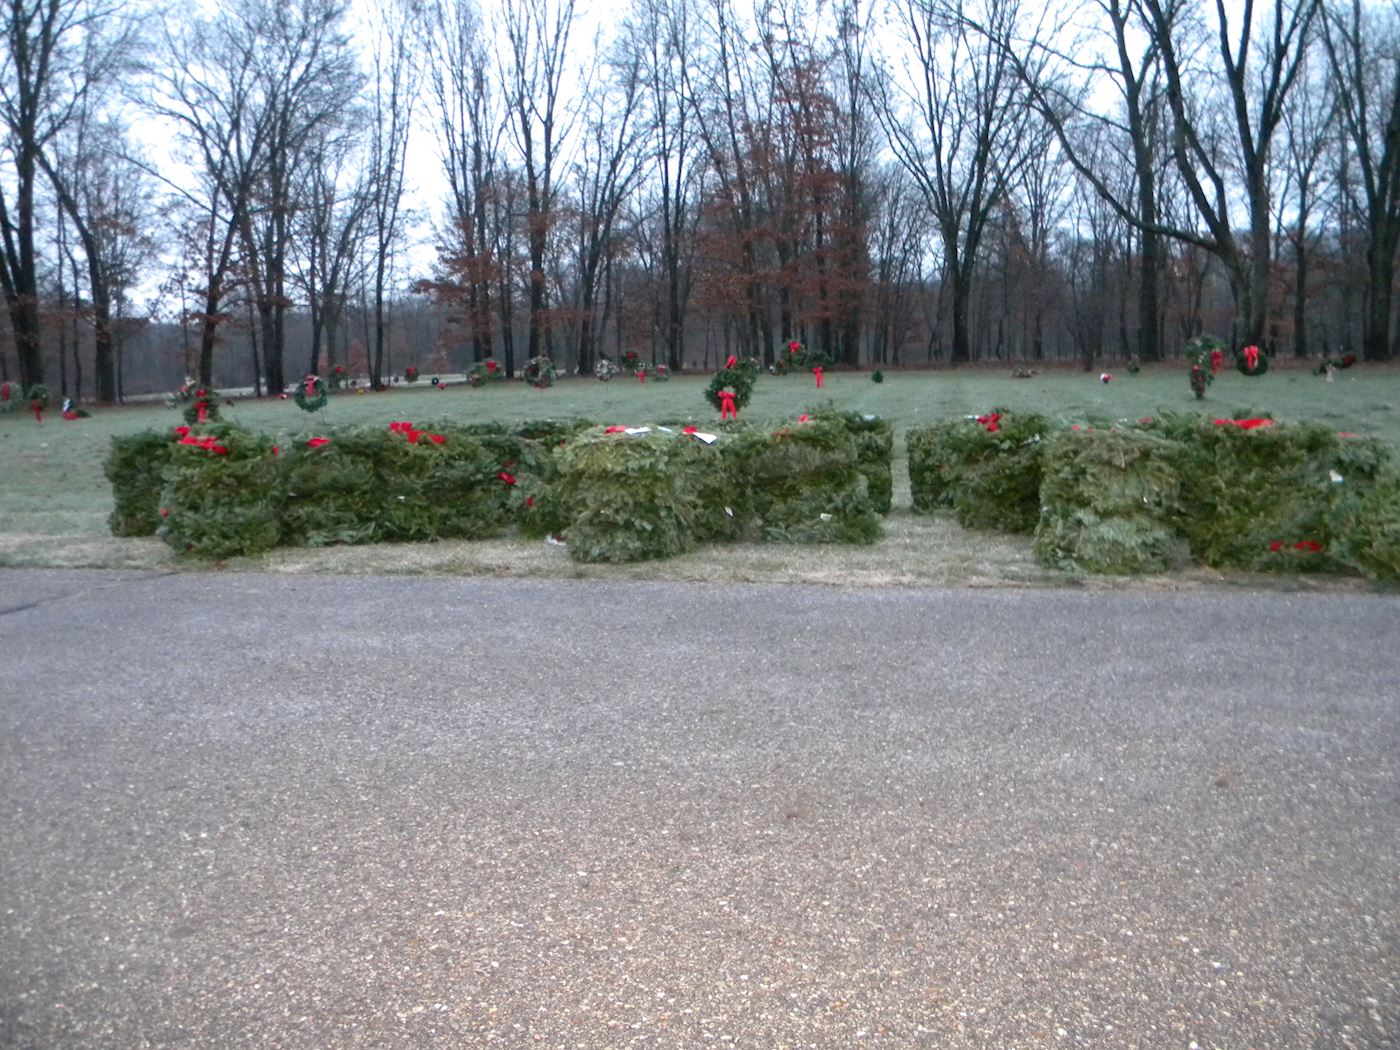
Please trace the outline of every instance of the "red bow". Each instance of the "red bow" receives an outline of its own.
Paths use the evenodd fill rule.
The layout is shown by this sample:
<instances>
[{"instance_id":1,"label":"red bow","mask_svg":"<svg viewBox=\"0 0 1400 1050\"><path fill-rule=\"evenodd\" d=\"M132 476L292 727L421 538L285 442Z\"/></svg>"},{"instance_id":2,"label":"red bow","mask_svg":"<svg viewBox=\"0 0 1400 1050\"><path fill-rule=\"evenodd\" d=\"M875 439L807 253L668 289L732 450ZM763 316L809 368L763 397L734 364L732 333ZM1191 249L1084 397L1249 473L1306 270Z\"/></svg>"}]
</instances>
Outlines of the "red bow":
<instances>
[{"instance_id":1,"label":"red bow","mask_svg":"<svg viewBox=\"0 0 1400 1050\"><path fill-rule=\"evenodd\" d=\"M728 369L734 368L737 364L738 359L736 355L730 355L726 361L725 368Z\"/></svg>"},{"instance_id":2,"label":"red bow","mask_svg":"<svg viewBox=\"0 0 1400 1050\"><path fill-rule=\"evenodd\" d=\"M1211 351L1210 358L1211 371L1214 373L1218 372L1223 366L1223 351L1217 348Z\"/></svg>"},{"instance_id":3,"label":"red bow","mask_svg":"<svg viewBox=\"0 0 1400 1050\"><path fill-rule=\"evenodd\" d=\"M422 433L421 431L414 428L411 422L405 421L400 422L392 422L388 425L391 432L399 433L403 435L410 444L417 444ZM441 444L443 442L439 441L437 443ZM435 439L440 436L434 436Z\"/></svg>"},{"instance_id":4,"label":"red bow","mask_svg":"<svg viewBox=\"0 0 1400 1050\"><path fill-rule=\"evenodd\" d=\"M331 443L331 439L324 437L314 437L308 440L308 447L313 449L322 447Z\"/></svg>"},{"instance_id":5,"label":"red bow","mask_svg":"<svg viewBox=\"0 0 1400 1050\"><path fill-rule=\"evenodd\" d=\"M823 388L823 368L820 366L816 366L812 370L816 378L816 388Z\"/></svg>"},{"instance_id":6,"label":"red bow","mask_svg":"<svg viewBox=\"0 0 1400 1050\"><path fill-rule=\"evenodd\" d=\"M31 405L36 422L42 422L42 403L36 399Z\"/></svg>"},{"instance_id":7,"label":"red bow","mask_svg":"<svg viewBox=\"0 0 1400 1050\"><path fill-rule=\"evenodd\" d=\"M1255 345L1250 345L1243 348L1243 355L1247 369L1253 370L1257 367L1259 355L1259 348Z\"/></svg>"},{"instance_id":8,"label":"red bow","mask_svg":"<svg viewBox=\"0 0 1400 1050\"><path fill-rule=\"evenodd\" d=\"M515 485L517 480L514 475L504 472L499 472L497 477L509 486Z\"/></svg>"},{"instance_id":9,"label":"red bow","mask_svg":"<svg viewBox=\"0 0 1400 1050\"><path fill-rule=\"evenodd\" d=\"M683 428L683 434L688 435L692 435L697 433L698 427L691 425Z\"/></svg>"},{"instance_id":10,"label":"red bow","mask_svg":"<svg viewBox=\"0 0 1400 1050\"><path fill-rule=\"evenodd\" d=\"M643 383L645 382L646 374L645 369L638 369L636 373L639 382Z\"/></svg>"},{"instance_id":11,"label":"red bow","mask_svg":"<svg viewBox=\"0 0 1400 1050\"><path fill-rule=\"evenodd\" d=\"M489 372L493 372L497 370L498 364L493 360L488 360L486 363L486 370Z\"/></svg>"},{"instance_id":12,"label":"red bow","mask_svg":"<svg viewBox=\"0 0 1400 1050\"><path fill-rule=\"evenodd\" d=\"M628 428L624 426L615 425L606 427L604 433L609 434L621 433L625 432Z\"/></svg>"},{"instance_id":13,"label":"red bow","mask_svg":"<svg viewBox=\"0 0 1400 1050\"><path fill-rule=\"evenodd\" d=\"M197 413L197 423L203 423L207 422L207 401L201 400L196 403Z\"/></svg>"},{"instance_id":14,"label":"red bow","mask_svg":"<svg viewBox=\"0 0 1400 1050\"><path fill-rule=\"evenodd\" d=\"M182 439L180 444L196 447L214 452L220 455L225 455L229 452L228 448L218 443L214 436L197 437L187 434Z\"/></svg>"},{"instance_id":15,"label":"red bow","mask_svg":"<svg viewBox=\"0 0 1400 1050\"><path fill-rule=\"evenodd\" d=\"M721 415L721 419L732 418L737 419L738 414L735 402L735 394L727 389L722 389L717 393L720 400Z\"/></svg>"},{"instance_id":16,"label":"red bow","mask_svg":"<svg viewBox=\"0 0 1400 1050\"><path fill-rule=\"evenodd\" d=\"M314 377L309 377L305 383L305 395L308 399L316 397L315 385L316 387L316 381Z\"/></svg>"},{"instance_id":17,"label":"red bow","mask_svg":"<svg viewBox=\"0 0 1400 1050\"><path fill-rule=\"evenodd\" d=\"M1224 418L1212 420L1214 426L1235 426L1247 430L1263 427L1273 426L1273 420L1265 418L1253 418L1237 420Z\"/></svg>"},{"instance_id":18,"label":"red bow","mask_svg":"<svg viewBox=\"0 0 1400 1050\"><path fill-rule=\"evenodd\" d=\"M976 417L976 421L984 426L989 433L996 433L999 429L999 421L1001 417L1001 413L992 413Z\"/></svg>"}]
</instances>

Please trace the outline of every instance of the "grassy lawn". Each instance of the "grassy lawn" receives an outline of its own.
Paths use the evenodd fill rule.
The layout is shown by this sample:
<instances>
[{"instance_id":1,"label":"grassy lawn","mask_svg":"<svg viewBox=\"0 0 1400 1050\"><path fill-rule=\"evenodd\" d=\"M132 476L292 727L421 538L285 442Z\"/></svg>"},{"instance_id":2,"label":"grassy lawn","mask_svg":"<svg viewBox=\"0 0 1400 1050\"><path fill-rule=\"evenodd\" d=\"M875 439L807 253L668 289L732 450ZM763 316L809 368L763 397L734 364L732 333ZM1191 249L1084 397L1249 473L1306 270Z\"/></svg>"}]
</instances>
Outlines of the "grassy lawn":
<instances>
[{"instance_id":1,"label":"grassy lawn","mask_svg":"<svg viewBox=\"0 0 1400 1050\"><path fill-rule=\"evenodd\" d=\"M902 435L904 428L997 407L1041 412L1065 422L1138 417L1170 411L1229 416L1238 411L1289 421L1310 420L1336 429L1379 436L1400 450L1400 368L1365 366L1339 373L1332 385L1304 371L1277 367L1257 380L1226 371L1200 403L1192 397L1182 365L1175 364L1100 383L1096 374L1059 369L1017 381L1005 369L891 373L878 385L866 373L830 374L819 392L808 375L759 379L744 419L779 420L828 404L887 417L896 424L895 511L888 517L886 541L873 548L792 547L752 545L707 548L670 561L619 567L576 565L560 546L512 537L492 541L284 550L228 563L226 567L283 572L535 575L629 579L800 582L873 585L1127 585L1124 581L1079 577L1042 569L1031 554L1029 538L964 531L947 519L911 515ZM112 435L178 425L179 414L159 404L97 410L90 419L67 423L51 410L40 425L26 412L0 414L0 565L175 568L183 564L157 539L115 539L107 533L111 493L101 470ZM355 423L497 420L579 416L603 423L716 420L701 394L709 377L679 377L663 384L620 377L609 384L570 378L543 392L504 382L478 391L459 384L442 391L424 382L377 394L338 394L315 416L301 412L291 400L244 400L222 409L225 420L287 436ZM1150 586L1368 587L1359 581L1263 577L1201 569L1145 581Z\"/></svg>"}]
</instances>

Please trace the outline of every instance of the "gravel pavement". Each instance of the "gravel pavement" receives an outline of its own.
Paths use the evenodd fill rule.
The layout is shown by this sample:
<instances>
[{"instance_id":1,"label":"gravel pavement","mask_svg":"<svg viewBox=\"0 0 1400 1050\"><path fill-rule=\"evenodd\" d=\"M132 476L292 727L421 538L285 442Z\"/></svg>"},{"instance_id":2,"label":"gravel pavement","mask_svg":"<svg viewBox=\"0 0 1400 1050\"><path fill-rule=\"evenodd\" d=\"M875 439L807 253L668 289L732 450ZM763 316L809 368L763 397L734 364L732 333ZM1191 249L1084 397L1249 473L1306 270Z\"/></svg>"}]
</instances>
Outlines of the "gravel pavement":
<instances>
[{"instance_id":1,"label":"gravel pavement","mask_svg":"<svg viewBox=\"0 0 1400 1050\"><path fill-rule=\"evenodd\" d=\"M1378 1048L1400 1046L1400 601L1387 596L1129 592L876 590L433 578L375 578L0 570L0 1045L7 1048L658 1047L903 1047Z\"/></svg>"}]
</instances>

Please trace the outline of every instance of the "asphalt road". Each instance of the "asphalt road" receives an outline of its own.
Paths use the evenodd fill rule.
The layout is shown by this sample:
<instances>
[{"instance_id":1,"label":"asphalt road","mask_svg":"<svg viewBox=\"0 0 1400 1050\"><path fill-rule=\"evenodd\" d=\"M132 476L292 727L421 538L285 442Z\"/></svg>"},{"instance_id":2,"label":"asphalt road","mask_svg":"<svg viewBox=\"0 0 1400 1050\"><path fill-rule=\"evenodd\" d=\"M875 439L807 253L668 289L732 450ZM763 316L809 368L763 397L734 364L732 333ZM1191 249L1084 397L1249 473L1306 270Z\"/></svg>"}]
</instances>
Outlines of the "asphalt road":
<instances>
[{"instance_id":1,"label":"asphalt road","mask_svg":"<svg viewBox=\"0 0 1400 1050\"><path fill-rule=\"evenodd\" d=\"M1380 596L867 590L434 579L0 571L0 1045L7 1047L1130 1047L1155 1048L1396 1047L1400 1029L1400 601Z\"/></svg>"}]
</instances>

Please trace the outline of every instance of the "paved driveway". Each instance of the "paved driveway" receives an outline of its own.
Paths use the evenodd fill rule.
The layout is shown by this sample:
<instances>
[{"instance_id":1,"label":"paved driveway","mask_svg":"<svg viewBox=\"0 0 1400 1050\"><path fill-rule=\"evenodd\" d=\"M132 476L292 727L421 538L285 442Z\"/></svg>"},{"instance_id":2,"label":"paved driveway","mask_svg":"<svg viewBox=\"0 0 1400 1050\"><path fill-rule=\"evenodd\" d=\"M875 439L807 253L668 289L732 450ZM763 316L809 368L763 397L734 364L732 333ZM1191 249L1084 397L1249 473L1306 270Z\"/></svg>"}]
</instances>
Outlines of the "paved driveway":
<instances>
[{"instance_id":1,"label":"paved driveway","mask_svg":"<svg viewBox=\"0 0 1400 1050\"><path fill-rule=\"evenodd\" d=\"M677 1047L1396 1047L1400 1032L1400 602L1387 597L971 591L892 591L435 579L0 571L0 1045L7 1047Z\"/></svg>"}]
</instances>

